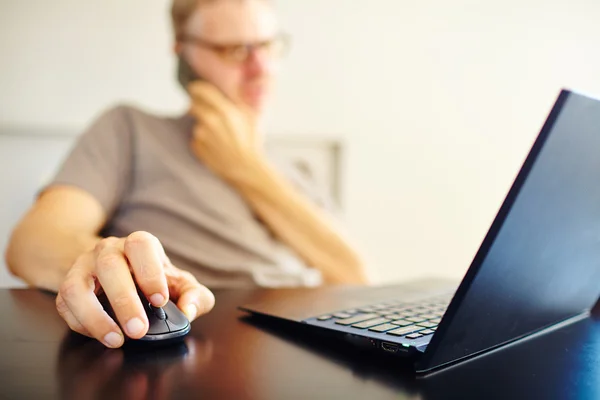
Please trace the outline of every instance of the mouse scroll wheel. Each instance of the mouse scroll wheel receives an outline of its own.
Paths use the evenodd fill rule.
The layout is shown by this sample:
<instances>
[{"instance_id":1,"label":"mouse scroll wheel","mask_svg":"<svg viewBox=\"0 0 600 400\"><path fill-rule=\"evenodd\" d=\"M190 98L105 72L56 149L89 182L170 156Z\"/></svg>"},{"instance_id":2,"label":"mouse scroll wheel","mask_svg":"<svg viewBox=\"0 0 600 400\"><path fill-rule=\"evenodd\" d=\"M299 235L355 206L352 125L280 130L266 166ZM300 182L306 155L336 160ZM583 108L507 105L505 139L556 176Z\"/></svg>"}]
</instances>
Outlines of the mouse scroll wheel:
<instances>
[{"instance_id":1,"label":"mouse scroll wheel","mask_svg":"<svg viewBox=\"0 0 600 400\"><path fill-rule=\"evenodd\" d=\"M160 320L166 320L167 318L167 317L163 309L164 308L151 306L151 309L155 316Z\"/></svg>"}]
</instances>

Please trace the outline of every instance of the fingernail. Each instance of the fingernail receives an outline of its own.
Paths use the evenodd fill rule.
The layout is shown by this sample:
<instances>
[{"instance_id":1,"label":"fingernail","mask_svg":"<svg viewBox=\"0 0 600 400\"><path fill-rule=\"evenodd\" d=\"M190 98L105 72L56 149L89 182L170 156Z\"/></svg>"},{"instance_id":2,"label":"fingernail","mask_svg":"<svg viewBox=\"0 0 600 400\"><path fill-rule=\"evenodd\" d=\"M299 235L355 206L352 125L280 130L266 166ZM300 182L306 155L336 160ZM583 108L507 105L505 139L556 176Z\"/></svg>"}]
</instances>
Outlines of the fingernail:
<instances>
[{"instance_id":1,"label":"fingernail","mask_svg":"<svg viewBox=\"0 0 600 400\"><path fill-rule=\"evenodd\" d=\"M186 306L185 305L184 312L190 321L194 319L195 318L197 313L197 309L195 305L194 304L190 304Z\"/></svg>"},{"instance_id":2,"label":"fingernail","mask_svg":"<svg viewBox=\"0 0 600 400\"><path fill-rule=\"evenodd\" d=\"M142 333L142 332L144 328L144 323L138 318L136 317L129 320L126 325L127 330L128 334L133 336L137 336Z\"/></svg>"},{"instance_id":3,"label":"fingernail","mask_svg":"<svg viewBox=\"0 0 600 400\"><path fill-rule=\"evenodd\" d=\"M123 340L121 335L115 332L111 332L107 334L106 334L104 338L104 343L109 347L115 348L120 346L121 345Z\"/></svg>"},{"instance_id":4,"label":"fingernail","mask_svg":"<svg viewBox=\"0 0 600 400\"><path fill-rule=\"evenodd\" d=\"M156 293L150 296L150 300L151 302L154 306L159 307L163 306L165 301L165 297L161 294L160 293Z\"/></svg>"}]
</instances>

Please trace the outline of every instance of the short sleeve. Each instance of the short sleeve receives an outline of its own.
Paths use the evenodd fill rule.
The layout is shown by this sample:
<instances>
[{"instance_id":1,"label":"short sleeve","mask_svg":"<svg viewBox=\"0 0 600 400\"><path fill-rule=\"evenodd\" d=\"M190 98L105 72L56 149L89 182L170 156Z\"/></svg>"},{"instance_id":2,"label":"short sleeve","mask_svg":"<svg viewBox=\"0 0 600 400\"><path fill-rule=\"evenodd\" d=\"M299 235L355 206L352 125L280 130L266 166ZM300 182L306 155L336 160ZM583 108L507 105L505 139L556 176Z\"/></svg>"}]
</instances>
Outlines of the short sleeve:
<instances>
[{"instance_id":1,"label":"short sleeve","mask_svg":"<svg viewBox=\"0 0 600 400\"><path fill-rule=\"evenodd\" d=\"M75 186L89 193L98 200L107 213L112 214L122 200L131 178L132 162L132 134L128 116L128 109L123 106L118 106L105 112L93 122L89 128L79 137L49 186L60 185Z\"/></svg>"}]
</instances>

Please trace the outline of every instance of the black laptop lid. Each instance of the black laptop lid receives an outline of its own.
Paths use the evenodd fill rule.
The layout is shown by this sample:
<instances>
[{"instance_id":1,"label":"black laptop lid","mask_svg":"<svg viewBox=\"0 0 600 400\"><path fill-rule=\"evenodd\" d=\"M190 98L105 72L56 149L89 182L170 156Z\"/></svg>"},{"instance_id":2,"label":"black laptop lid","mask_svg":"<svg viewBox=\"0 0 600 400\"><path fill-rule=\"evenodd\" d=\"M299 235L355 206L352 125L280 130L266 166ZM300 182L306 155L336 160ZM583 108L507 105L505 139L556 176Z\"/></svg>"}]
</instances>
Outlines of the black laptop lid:
<instances>
[{"instance_id":1,"label":"black laptop lid","mask_svg":"<svg viewBox=\"0 0 600 400\"><path fill-rule=\"evenodd\" d=\"M563 90L557 101L471 266L459 288L438 330L416 368L422 372L498 346L579 314L593 306L600 294L600 101Z\"/></svg>"}]
</instances>

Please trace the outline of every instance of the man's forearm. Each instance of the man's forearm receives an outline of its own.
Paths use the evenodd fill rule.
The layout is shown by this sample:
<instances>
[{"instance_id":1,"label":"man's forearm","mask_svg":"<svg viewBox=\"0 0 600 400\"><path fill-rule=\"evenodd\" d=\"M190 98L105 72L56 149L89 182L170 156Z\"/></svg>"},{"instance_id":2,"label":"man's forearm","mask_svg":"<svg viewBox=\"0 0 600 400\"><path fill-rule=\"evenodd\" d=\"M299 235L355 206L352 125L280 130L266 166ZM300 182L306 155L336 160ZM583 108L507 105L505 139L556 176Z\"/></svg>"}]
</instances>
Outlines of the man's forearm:
<instances>
[{"instance_id":1,"label":"man's forearm","mask_svg":"<svg viewBox=\"0 0 600 400\"><path fill-rule=\"evenodd\" d=\"M266 223L277 237L297 252L307 263L321 271L326 282L333 283L365 283L367 279L361 260L326 214L303 196L273 168L263 159L259 159L250 171L235 177L232 182L244 196L254 210Z\"/></svg>"},{"instance_id":2,"label":"man's forearm","mask_svg":"<svg viewBox=\"0 0 600 400\"><path fill-rule=\"evenodd\" d=\"M30 285L52 291L57 291L67 272L79 255L95 246L101 238L90 235L79 235L63 233L54 227L40 224L29 221L23 221L14 231L6 252L6 262L11 272Z\"/></svg>"},{"instance_id":3,"label":"man's forearm","mask_svg":"<svg viewBox=\"0 0 600 400\"><path fill-rule=\"evenodd\" d=\"M218 89L207 82L196 81L188 88L192 99L191 114L201 122L195 126L191 143L193 152L210 169L234 186L258 215L278 238L298 254L305 262L321 271L326 281L333 283L362 283L366 281L362 265L357 255L323 212L305 198L269 165L263 154L262 141L256 125L257 121L256 115L252 110L233 103Z\"/></svg>"}]
</instances>

